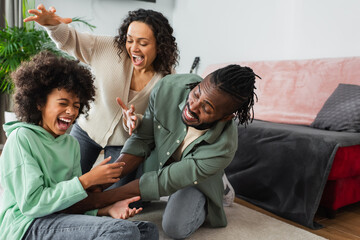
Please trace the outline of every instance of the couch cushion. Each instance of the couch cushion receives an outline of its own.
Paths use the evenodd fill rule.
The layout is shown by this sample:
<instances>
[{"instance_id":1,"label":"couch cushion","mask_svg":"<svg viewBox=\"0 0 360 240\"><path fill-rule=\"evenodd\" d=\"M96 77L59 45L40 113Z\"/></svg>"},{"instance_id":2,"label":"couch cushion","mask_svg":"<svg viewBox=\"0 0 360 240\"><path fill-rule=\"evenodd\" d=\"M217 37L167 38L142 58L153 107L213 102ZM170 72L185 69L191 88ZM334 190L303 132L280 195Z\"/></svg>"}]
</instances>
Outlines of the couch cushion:
<instances>
[{"instance_id":1,"label":"couch cushion","mask_svg":"<svg viewBox=\"0 0 360 240\"><path fill-rule=\"evenodd\" d=\"M327 100L315 119L315 120L311 125L312 127L326 130L339 131L360 132L360 85L344 84L339 84L338 86L332 94Z\"/></svg>"}]
</instances>

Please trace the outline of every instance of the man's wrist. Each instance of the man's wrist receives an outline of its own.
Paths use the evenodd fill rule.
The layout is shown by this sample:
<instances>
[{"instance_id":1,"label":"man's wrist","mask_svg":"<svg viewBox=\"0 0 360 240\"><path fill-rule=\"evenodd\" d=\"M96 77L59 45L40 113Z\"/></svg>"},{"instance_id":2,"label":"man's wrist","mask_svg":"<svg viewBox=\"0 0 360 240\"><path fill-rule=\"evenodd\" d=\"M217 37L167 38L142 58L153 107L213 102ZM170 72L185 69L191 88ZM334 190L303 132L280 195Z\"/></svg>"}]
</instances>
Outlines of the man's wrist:
<instances>
[{"instance_id":1,"label":"man's wrist","mask_svg":"<svg viewBox=\"0 0 360 240\"><path fill-rule=\"evenodd\" d=\"M109 216L109 210L111 206L111 205L100 209L98 209L97 216Z\"/></svg>"}]
</instances>

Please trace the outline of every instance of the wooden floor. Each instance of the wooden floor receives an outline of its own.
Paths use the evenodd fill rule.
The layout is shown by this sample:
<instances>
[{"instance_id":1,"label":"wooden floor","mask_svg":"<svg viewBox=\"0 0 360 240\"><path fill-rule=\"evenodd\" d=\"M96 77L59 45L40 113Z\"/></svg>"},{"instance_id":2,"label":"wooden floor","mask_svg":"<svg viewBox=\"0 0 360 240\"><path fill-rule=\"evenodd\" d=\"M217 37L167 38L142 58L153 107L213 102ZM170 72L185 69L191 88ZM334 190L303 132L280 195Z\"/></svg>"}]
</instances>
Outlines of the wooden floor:
<instances>
[{"instance_id":1,"label":"wooden floor","mask_svg":"<svg viewBox=\"0 0 360 240\"><path fill-rule=\"evenodd\" d=\"M324 217L324 215L318 212L315 217L315 221L323 225L324 228L317 230L313 230L288 220L284 219L262 209L236 197L235 202L240 204L272 217L308 231L328 239L335 240L360 240L360 202L352 205L350 205L338 210L335 216L335 218L331 219Z\"/></svg>"}]
</instances>

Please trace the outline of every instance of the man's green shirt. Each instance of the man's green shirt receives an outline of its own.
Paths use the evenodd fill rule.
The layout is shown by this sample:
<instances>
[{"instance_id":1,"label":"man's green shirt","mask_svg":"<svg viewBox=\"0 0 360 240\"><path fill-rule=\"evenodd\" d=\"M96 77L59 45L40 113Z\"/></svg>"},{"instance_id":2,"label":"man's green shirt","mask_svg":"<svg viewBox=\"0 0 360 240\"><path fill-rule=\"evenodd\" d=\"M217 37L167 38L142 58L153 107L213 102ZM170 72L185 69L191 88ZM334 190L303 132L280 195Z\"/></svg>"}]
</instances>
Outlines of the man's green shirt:
<instances>
[{"instance_id":1,"label":"man's green shirt","mask_svg":"<svg viewBox=\"0 0 360 240\"><path fill-rule=\"evenodd\" d=\"M222 202L224 190L222 179L224 169L233 160L238 144L237 139L237 127L234 121L219 122L185 148L180 161L166 165L167 162L185 138L187 131L187 126L182 122L181 115L190 91L186 84L203 81L199 76L192 74L174 74L165 77L159 81L152 91L148 106L141 123L136 132L125 143L122 153L145 157L144 166L144 173L140 179L140 192L143 200L156 200L163 196L168 196L180 189L190 186L196 186L207 198L207 221L214 227L221 227L227 224Z\"/></svg>"}]
</instances>

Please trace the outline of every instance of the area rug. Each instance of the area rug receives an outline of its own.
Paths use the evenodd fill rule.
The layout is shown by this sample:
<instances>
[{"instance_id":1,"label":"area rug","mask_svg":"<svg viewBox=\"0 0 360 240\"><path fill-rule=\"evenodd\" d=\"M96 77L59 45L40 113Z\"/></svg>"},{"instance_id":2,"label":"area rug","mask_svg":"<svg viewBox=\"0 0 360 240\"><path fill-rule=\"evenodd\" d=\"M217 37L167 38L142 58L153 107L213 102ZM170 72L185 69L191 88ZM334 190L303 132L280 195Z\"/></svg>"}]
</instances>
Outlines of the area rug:
<instances>
[{"instance_id":1,"label":"area rug","mask_svg":"<svg viewBox=\"0 0 360 240\"><path fill-rule=\"evenodd\" d=\"M324 238L276 219L241 205L235 203L230 207L225 207L225 211L228 219L228 226L224 228L210 228L206 226L203 226L187 239L194 240L239 240L237 239L246 240L291 240L324 240ZM162 214L166 205L166 201L160 201L156 202L152 202L150 206L146 207L142 212L129 220L139 220L150 221L156 223L159 229L160 235L160 240L167 240L172 238L167 237L162 230L161 225Z\"/></svg>"}]
</instances>

